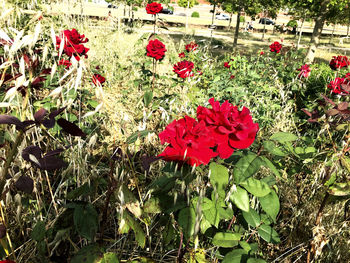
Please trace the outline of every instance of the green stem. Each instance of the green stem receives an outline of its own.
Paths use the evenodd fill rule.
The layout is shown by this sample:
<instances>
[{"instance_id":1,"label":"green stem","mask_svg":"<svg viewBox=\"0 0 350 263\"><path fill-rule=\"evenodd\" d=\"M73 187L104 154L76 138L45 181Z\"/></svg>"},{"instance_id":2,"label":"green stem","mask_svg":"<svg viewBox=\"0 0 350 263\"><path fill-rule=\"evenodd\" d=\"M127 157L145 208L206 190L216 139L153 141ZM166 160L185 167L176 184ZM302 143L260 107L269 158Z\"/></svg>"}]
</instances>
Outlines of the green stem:
<instances>
[{"instance_id":1,"label":"green stem","mask_svg":"<svg viewBox=\"0 0 350 263\"><path fill-rule=\"evenodd\" d=\"M21 129L18 133L12 148L7 157L0 176L0 194L2 194L6 181L6 177L11 164L16 156L17 156L18 148L18 146L22 143L24 136L24 131L22 130ZM0 196L0 201L2 198L2 196Z\"/></svg>"}]
</instances>

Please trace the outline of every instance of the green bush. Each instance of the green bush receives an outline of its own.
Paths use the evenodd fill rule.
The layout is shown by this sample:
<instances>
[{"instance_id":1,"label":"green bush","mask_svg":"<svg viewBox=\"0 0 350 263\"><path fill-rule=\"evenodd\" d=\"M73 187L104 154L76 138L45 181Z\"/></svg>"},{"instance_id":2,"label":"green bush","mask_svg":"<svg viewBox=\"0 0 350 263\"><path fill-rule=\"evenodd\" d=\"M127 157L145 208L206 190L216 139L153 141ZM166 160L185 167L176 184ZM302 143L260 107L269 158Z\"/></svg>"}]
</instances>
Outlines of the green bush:
<instances>
[{"instance_id":1,"label":"green bush","mask_svg":"<svg viewBox=\"0 0 350 263\"><path fill-rule=\"evenodd\" d=\"M195 11L195 12L192 13L191 17L194 17L199 18L200 17L199 13Z\"/></svg>"},{"instance_id":2,"label":"green bush","mask_svg":"<svg viewBox=\"0 0 350 263\"><path fill-rule=\"evenodd\" d=\"M138 11L138 7L134 6L132 8L133 11Z\"/></svg>"},{"instance_id":3,"label":"green bush","mask_svg":"<svg viewBox=\"0 0 350 263\"><path fill-rule=\"evenodd\" d=\"M245 17L244 16L240 16L240 23L244 23L245 21Z\"/></svg>"},{"instance_id":4,"label":"green bush","mask_svg":"<svg viewBox=\"0 0 350 263\"><path fill-rule=\"evenodd\" d=\"M296 26L297 28L298 24L296 20L291 20L287 23L287 27L292 27Z\"/></svg>"}]
</instances>

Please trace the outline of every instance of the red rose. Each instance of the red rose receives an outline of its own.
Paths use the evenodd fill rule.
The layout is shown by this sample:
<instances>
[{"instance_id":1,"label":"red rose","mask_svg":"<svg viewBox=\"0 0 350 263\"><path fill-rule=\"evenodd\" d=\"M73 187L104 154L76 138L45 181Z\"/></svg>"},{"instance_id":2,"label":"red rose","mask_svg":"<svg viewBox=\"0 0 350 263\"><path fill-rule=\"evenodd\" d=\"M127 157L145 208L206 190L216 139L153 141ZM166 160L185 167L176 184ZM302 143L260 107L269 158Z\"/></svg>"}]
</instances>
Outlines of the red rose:
<instances>
[{"instance_id":1,"label":"red rose","mask_svg":"<svg viewBox=\"0 0 350 263\"><path fill-rule=\"evenodd\" d=\"M230 79L234 79L235 77L235 75L231 75L230 78Z\"/></svg>"},{"instance_id":2,"label":"red rose","mask_svg":"<svg viewBox=\"0 0 350 263\"><path fill-rule=\"evenodd\" d=\"M197 70L197 72L199 75L203 75L203 72L199 70Z\"/></svg>"},{"instance_id":3,"label":"red rose","mask_svg":"<svg viewBox=\"0 0 350 263\"><path fill-rule=\"evenodd\" d=\"M188 116L186 116L179 120L175 120L166 127L164 131L158 134L162 144L169 143L169 144L159 156L168 161L185 162L192 166L198 166L202 164L208 164L211 158L212 158L218 155L212 149L215 145L215 141L210 130L203 121L198 122L194 119Z\"/></svg>"},{"instance_id":4,"label":"red rose","mask_svg":"<svg viewBox=\"0 0 350 263\"><path fill-rule=\"evenodd\" d=\"M340 78L338 77L336 78L327 85L328 88L331 89L331 93L333 93L341 95L348 95L350 90L346 90L344 89L344 85L350 85L350 77L349 73L347 74L346 74L345 78Z\"/></svg>"},{"instance_id":5,"label":"red rose","mask_svg":"<svg viewBox=\"0 0 350 263\"><path fill-rule=\"evenodd\" d=\"M308 64L304 64L306 65L302 65L299 69L296 69L301 72L298 74L298 78L305 77L303 78L308 78L310 74L311 70L311 69Z\"/></svg>"},{"instance_id":6,"label":"red rose","mask_svg":"<svg viewBox=\"0 0 350 263\"><path fill-rule=\"evenodd\" d=\"M208 102L212 105L212 109L206 108L199 105L197 109L197 117L198 121L204 121L211 131L216 141L217 148L216 150L220 157L221 158L225 159L231 156L234 151L234 148L243 149L249 147L254 141L259 128L258 124L253 122L249 109L244 107L240 112L237 107L226 101L222 105L212 97Z\"/></svg>"},{"instance_id":7,"label":"red rose","mask_svg":"<svg viewBox=\"0 0 350 263\"><path fill-rule=\"evenodd\" d=\"M94 74L92 78L93 83L97 86L99 82L101 85L105 82L105 78L99 74Z\"/></svg>"},{"instance_id":8,"label":"red rose","mask_svg":"<svg viewBox=\"0 0 350 263\"><path fill-rule=\"evenodd\" d=\"M157 60L159 60L163 58L165 54L166 51L165 46L162 42L157 39L153 40L150 40L146 48L147 52L147 56L154 58Z\"/></svg>"},{"instance_id":9,"label":"red rose","mask_svg":"<svg viewBox=\"0 0 350 263\"><path fill-rule=\"evenodd\" d=\"M163 9L162 5L156 2L151 2L153 3L147 4L146 9L147 14L150 14L155 15L163 10Z\"/></svg>"},{"instance_id":10,"label":"red rose","mask_svg":"<svg viewBox=\"0 0 350 263\"><path fill-rule=\"evenodd\" d=\"M272 43L269 47L270 47L270 51L273 52L279 53L282 48L282 44L280 44L280 43L276 41L277 42Z\"/></svg>"},{"instance_id":11,"label":"red rose","mask_svg":"<svg viewBox=\"0 0 350 263\"><path fill-rule=\"evenodd\" d=\"M262 51L261 50L260 55L264 55L265 53L266 52Z\"/></svg>"},{"instance_id":12,"label":"red rose","mask_svg":"<svg viewBox=\"0 0 350 263\"><path fill-rule=\"evenodd\" d=\"M58 65L62 65L66 66L66 70L67 69L73 64L68 60L61 59L58 64Z\"/></svg>"},{"instance_id":13,"label":"red rose","mask_svg":"<svg viewBox=\"0 0 350 263\"><path fill-rule=\"evenodd\" d=\"M186 51L188 52L195 51L197 49L198 45L194 42L190 42L189 44L185 46Z\"/></svg>"},{"instance_id":14,"label":"red rose","mask_svg":"<svg viewBox=\"0 0 350 263\"><path fill-rule=\"evenodd\" d=\"M10 260L1 260L0 263L16 263L14 261Z\"/></svg>"},{"instance_id":15,"label":"red rose","mask_svg":"<svg viewBox=\"0 0 350 263\"><path fill-rule=\"evenodd\" d=\"M230 68L232 66L228 63L230 62L225 62L224 65L225 68Z\"/></svg>"},{"instance_id":16,"label":"red rose","mask_svg":"<svg viewBox=\"0 0 350 263\"><path fill-rule=\"evenodd\" d=\"M192 70L194 67L194 66L193 62L188 61L184 60L184 61L179 62L173 66L174 70L173 70L180 78L184 78L191 77L194 75L192 71Z\"/></svg>"},{"instance_id":17,"label":"red rose","mask_svg":"<svg viewBox=\"0 0 350 263\"><path fill-rule=\"evenodd\" d=\"M88 42L88 40L83 33L83 35L80 35L76 29L71 29L73 30L64 30L61 34L60 36L56 36L56 45L57 43L56 49L59 50L62 41L64 40L64 47L63 49L65 54L70 57L74 56L78 61L82 55L83 56L87 57L87 52L90 50L83 45L83 44L87 42Z\"/></svg>"},{"instance_id":18,"label":"red rose","mask_svg":"<svg viewBox=\"0 0 350 263\"><path fill-rule=\"evenodd\" d=\"M339 68L340 69L344 67L348 67L349 64L350 66L350 62L347 56L342 56L338 55L340 56L333 56L333 57L329 64L332 69L335 70Z\"/></svg>"},{"instance_id":19,"label":"red rose","mask_svg":"<svg viewBox=\"0 0 350 263\"><path fill-rule=\"evenodd\" d=\"M185 58L185 53L183 52L181 53L180 53L177 55L181 58Z\"/></svg>"}]
</instances>

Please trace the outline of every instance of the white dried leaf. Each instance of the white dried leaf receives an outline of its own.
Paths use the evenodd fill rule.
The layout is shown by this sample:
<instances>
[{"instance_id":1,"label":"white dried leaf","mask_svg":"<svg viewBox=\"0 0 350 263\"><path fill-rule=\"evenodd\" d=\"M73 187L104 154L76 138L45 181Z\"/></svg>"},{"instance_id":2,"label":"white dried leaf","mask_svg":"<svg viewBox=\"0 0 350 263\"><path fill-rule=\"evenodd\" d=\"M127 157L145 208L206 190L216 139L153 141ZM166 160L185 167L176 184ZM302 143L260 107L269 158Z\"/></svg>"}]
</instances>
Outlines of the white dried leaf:
<instances>
[{"instance_id":1,"label":"white dried leaf","mask_svg":"<svg viewBox=\"0 0 350 263\"><path fill-rule=\"evenodd\" d=\"M0 108L6 107L6 108L11 106L11 103L5 102L1 102L0 104Z\"/></svg>"},{"instance_id":2,"label":"white dried leaf","mask_svg":"<svg viewBox=\"0 0 350 263\"><path fill-rule=\"evenodd\" d=\"M53 65L51 69L51 73L50 80L52 81L54 75L57 69L57 64L56 63L54 64Z\"/></svg>"},{"instance_id":3,"label":"white dried leaf","mask_svg":"<svg viewBox=\"0 0 350 263\"><path fill-rule=\"evenodd\" d=\"M4 20L13 12L14 8L9 8L11 9L5 9L5 11L1 14L1 18L0 19L3 20Z\"/></svg>"},{"instance_id":4,"label":"white dried leaf","mask_svg":"<svg viewBox=\"0 0 350 263\"><path fill-rule=\"evenodd\" d=\"M80 84L82 77L82 66L81 66L78 68L77 75L75 83L75 91L77 91L78 87Z\"/></svg>"},{"instance_id":5,"label":"white dried leaf","mask_svg":"<svg viewBox=\"0 0 350 263\"><path fill-rule=\"evenodd\" d=\"M33 41L34 38L33 35L27 35L23 37L20 43L20 49L21 47L30 46Z\"/></svg>"},{"instance_id":6,"label":"white dried leaf","mask_svg":"<svg viewBox=\"0 0 350 263\"><path fill-rule=\"evenodd\" d=\"M51 38L55 49L56 49L56 37L55 32L53 28L53 25L51 25L51 29L50 30L51 34Z\"/></svg>"},{"instance_id":7,"label":"white dried leaf","mask_svg":"<svg viewBox=\"0 0 350 263\"><path fill-rule=\"evenodd\" d=\"M49 94L49 97L51 97L55 98L59 96L62 92L62 87L59 87L55 89Z\"/></svg>"},{"instance_id":8,"label":"white dried leaf","mask_svg":"<svg viewBox=\"0 0 350 263\"><path fill-rule=\"evenodd\" d=\"M42 63L44 63L47 57L48 53L48 47L46 44L44 47L42 59Z\"/></svg>"},{"instance_id":9,"label":"white dried leaf","mask_svg":"<svg viewBox=\"0 0 350 263\"><path fill-rule=\"evenodd\" d=\"M91 111L89 112L85 114L84 114L82 118L85 118L93 115L97 112L95 111Z\"/></svg>"},{"instance_id":10,"label":"white dried leaf","mask_svg":"<svg viewBox=\"0 0 350 263\"><path fill-rule=\"evenodd\" d=\"M17 92L17 87L12 87L14 88L10 88L7 92L5 96L4 101L9 100L9 101L13 100L13 99L15 96Z\"/></svg>"},{"instance_id":11,"label":"white dried leaf","mask_svg":"<svg viewBox=\"0 0 350 263\"><path fill-rule=\"evenodd\" d=\"M35 27L33 41L32 40L31 46L34 46L36 43L38 39L39 35L41 31L41 23L39 22Z\"/></svg>"},{"instance_id":12,"label":"white dried leaf","mask_svg":"<svg viewBox=\"0 0 350 263\"><path fill-rule=\"evenodd\" d=\"M25 76L25 62L23 56L20 60L19 66L19 70L23 77L24 74Z\"/></svg>"},{"instance_id":13,"label":"white dried leaf","mask_svg":"<svg viewBox=\"0 0 350 263\"><path fill-rule=\"evenodd\" d=\"M0 30L0 39L3 39L8 42L12 43L13 42L10 37L6 34L6 32L1 29Z\"/></svg>"},{"instance_id":14,"label":"white dried leaf","mask_svg":"<svg viewBox=\"0 0 350 263\"><path fill-rule=\"evenodd\" d=\"M65 36L63 34L59 49L59 59L60 59L63 52L65 40Z\"/></svg>"}]
</instances>

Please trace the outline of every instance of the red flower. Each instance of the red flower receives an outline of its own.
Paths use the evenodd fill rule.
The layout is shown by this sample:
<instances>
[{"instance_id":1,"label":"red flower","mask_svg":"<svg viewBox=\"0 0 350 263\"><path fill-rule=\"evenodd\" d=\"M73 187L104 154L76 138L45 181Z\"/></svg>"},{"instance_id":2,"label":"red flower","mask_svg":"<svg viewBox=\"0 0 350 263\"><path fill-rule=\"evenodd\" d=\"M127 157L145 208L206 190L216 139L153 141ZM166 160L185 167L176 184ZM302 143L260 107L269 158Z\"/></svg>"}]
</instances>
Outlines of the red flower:
<instances>
[{"instance_id":1,"label":"red flower","mask_svg":"<svg viewBox=\"0 0 350 263\"><path fill-rule=\"evenodd\" d=\"M230 78L230 79L234 79L235 77L235 75L231 75Z\"/></svg>"},{"instance_id":2,"label":"red flower","mask_svg":"<svg viewBox=\"0 0 350 263\"><path fill-rule=\"evenodd\" d=\"M68 60L61 59L58 64L58 65L62 65L66 66L66 70L67 69L73 64Z\"/></svg>"},{"instance_id":3,"label":"red flower","mask_svg":"<svg viewBox=\"0 0 350 263\"><path fill-rule=\"evenodd\" d=\"M279 53L282 48L282 44L280 44L280 43L276 41L277 42L272 43L269 47L270 47L270 51L273 52Z\"/></svg>"},{"instance_id":4,"label":"red flower","mask_svg":"<svg viewBox=\"0 0 350 263\"><path fill-rule=\"evenodd\" d=\"M165 49L165 45L162 42L157 39L153 40L150 40L146 48L147 52L147 56L154 58L157 60L161 60L165 56L165 52L168 51Z\"/></svg>"},{"instance_id":5,"label":"red flower","mask_svg":"<svg viewBox=\"0 0 350 263\"><path fill-rule=\"evenodd\" d=\"M185 53L183 52L181 53L180 53L177 55L181 58L185 58Z\"/></svg>"},{"instance_id":6,"label":"red flower","mask_svg":"<svg viewBox=\"0 0 350 263\"><path fill-rule=\"evenodd\" d=\"M105 82L105 78L99 74L94 74L92 78L93 83L97 86L99 82L101 85Z\"/></svg>"},{"instance_id":7,"label":"red flower","mask_svg":"<svg viewBox=\"0 0 350 263\"><path fill-rule=\"evenodd\" d=\"M344 67L348 67L349 64L350 66L350 62L349 60L346 56L342 56L338 55L340 56L333 56L333 57L329 64L332 69L335 70L339 68L340 69Z\"/></svg>"},{"instance_id":8,"label":"red flower","mask_svg":"<svg viewBox=\"0 0 350 263\"><path fill-rule=\"evenodd\" d=\"M194 66L193 62L188 61L184 60L184 61L179 62L173 66L174 70L173 70L180 78L184 78L191 77L194 75L192 71L192 70L194 67Z\"/></svg>"},{"instance_id":9,"label":"red flower","mask_svg":"<svg viewBox=\"0 0 350 263\"><path fill-rule=\"evenodd\" d=\"M225 62L224 65L225 68L230 68L232 66L228 63L230 62Z\"/></svg>"},{"instance_id":10,"label":"red flower","mask_svg":"<svg viewBox=\"0 0 350 263\"><path fill-rule=\"evenodd\" d=\"M211 158L212 158L218 155L212 149L215 145L215 140L209 128L205 125L204 121L197 122L196 120L188 116L186 116L179 120L175 120L166 127L164 131L158 135L163 145L165 142L170 143L159 156L168 161L185 162L192 166L198 166L202 164L208 164Z\"/></svg>"},{"instance_id":11,"label":"red flower","mask_svg":"<svg viewBox=\"0 0 350 263\"><path fill-rule=\"evenodd\" d=\"M188 52L195 51L197 49L198 45L194 42L190 42L189 44L185 46L186 51Z\"/></svg>"},{"instance_id":12,"label":"red flower","mask_svg":"<svg viewBox=\"0 0 350 263\"><path fill-rule=\"evenodd\" d=\"M296 69L301 72L298 74L298 78L305 77L303 78L308 78L310 74L311 70L311 69L308 64L304 64L306 65L302 65L299 69Z\"/></svg>"},{"instance_id":13,"label":"red flower","mask_svg":"<svg viewBox=\"0 0 350 263\"><path fill-rule=\"evenodd\" d=\"M197 70L197 72L199 75L203 75L203 72L199 70Z\"/></svg>"},{"instance_id":14,"label":"red flower","mask_svg":"<svg viewBox=\"0 0 350 263\"><path fill-rule=\"evenodd\" d=\"M265 53L266 52L262 51L261 50L260 55L264 55Z\"/></svg>"},{"instance_id":15,"label":"red flower","mask_svg":"<svg viewBox=\"0 0 350 263\"><path fill-rule=\"evenodd\" d=\"M88 40L83 33L83 35L80 35L76 29L71 29L73 30L65 30L61 32L60 36L56 36L56 45L57 43L56 49L59 50L62 40L64 40L64 47L63 49L65 54L70 57L74 56L78 61L82 55L83 56L87 57L87 53L89 50L89 48L86 48L83 44L87 42L88 42Z\"/></svg>"},{"instance_id":16,"label":"red flower","mask_svg":"<svg viewBox=\"0 0 350 263\"><path fill-rule=\"evenodd\" d=\"M10 260L1 260L0 263L16 263L14 261Z\"/></svg>"},{"instance_id":17,"label":"red flower","mask_svg":"<svg viewBox=\"0 0 350 263\"><path fill-rule=\"evenodd\" d=\"M331 93L333 93L341 95L348 95L350 90L350 89L345 90L343 86L350 85L350 77L349 73L347 74L346 74L345 78L341 78L337 77L326 86L330 89L331 89Z\"/></svg>"},{"instance_id":18,"label":"red flower","mask_svg":"<svg viewBox=\"0 0 350 263\"><path fill-rule=\"evenodd\" d=\"M153 3L147 4L146 9L147 14L150 14L155 15L163 10L163 9L162 5L156 2L151 2Z\"/></svg>"},{"instance_id":19,"label":"red flower","mask_svg":"<svg viewBox=\"0 0 350 263\"><path fill-rule=\"evenodd\" d=\"M254 142L256 134L259 128L258 124L253 122L249 109L244 107L240 112L237 107L226 101L220 106L220 103L213 98L208 101L212 105L212 109L206 108L199 105L197 109L197 117L198 121L204 121L211 130L216 142L217 148L216 150L220 157L221 158L225 159L231 156L234 151L234 148L243 149L249 147Z\"/></svg>"}]
</instances>

